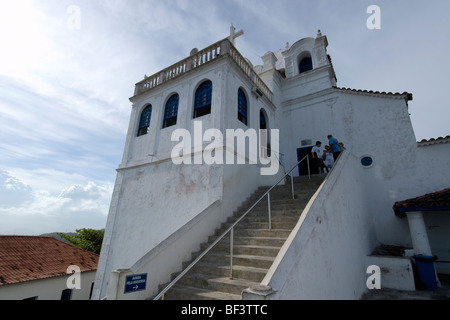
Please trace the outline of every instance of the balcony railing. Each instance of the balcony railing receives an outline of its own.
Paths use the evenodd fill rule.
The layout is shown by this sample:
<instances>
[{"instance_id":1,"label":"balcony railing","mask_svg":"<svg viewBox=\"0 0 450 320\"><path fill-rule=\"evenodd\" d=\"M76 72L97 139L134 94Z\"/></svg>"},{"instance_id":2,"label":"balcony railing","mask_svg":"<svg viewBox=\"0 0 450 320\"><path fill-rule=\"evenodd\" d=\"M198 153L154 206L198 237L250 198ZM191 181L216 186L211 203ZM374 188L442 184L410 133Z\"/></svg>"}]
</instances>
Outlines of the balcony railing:
<instances>
[{"instance_id":1,"label":"balcony railing","mask_svg":"<svg viewBox=\"0 0 450 320\"><path fill-rule=\"evenodd\" d=\"M137 83L135 87L135 95L138 95L148 91L162 84L178 77L194 69L214 61L219 57L225 56L229 56L254 84L256 88L270 100L272 100L272 92L254 70L250 63L245 59L227 38L213 44L206 48L172 65L153 75L152 75Z\"/></svg>"}]
</instances>

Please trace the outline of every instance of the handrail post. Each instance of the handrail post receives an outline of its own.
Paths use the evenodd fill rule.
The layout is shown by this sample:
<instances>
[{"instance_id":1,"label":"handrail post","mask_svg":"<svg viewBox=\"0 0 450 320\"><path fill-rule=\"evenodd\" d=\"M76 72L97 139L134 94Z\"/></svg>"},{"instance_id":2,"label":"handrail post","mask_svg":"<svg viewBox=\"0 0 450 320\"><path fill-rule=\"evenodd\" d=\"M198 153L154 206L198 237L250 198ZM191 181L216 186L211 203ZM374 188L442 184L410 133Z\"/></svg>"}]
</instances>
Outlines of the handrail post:
<instances>
[{"instance_id":1,"label":"handrail post","mask_svg":"<svg viewBox=\"0 0 450 320\"><path fill-rule=\"evenodd\" d=\"M291 181L292 197L292 199L295 199L294 184L294 178L292 174L290 175Z\"/></svg>"},{"instance_id":2,"label":"handrail post","mask_svg":"<svg viewBox=\"0 0 450 320\"><path fill-rule=\"evenodd\" d=\"M309 179L311 179L310 166L309 160L309 156L307 156L307 161L308 173Z\"/></svg>"},{"instance_id":3,"label":"handrail post","mask_svg":"<svg viewBox=\"0 0 450 320\"><path fill-rule=\"evenodd\" d=\"M170 283L157 295L154 298L154 300L164 299L165 294L180 279L218 243L223 239L228 232L230 232L230 277L232 280L233 274L233 254L234 232L234 228L239 222L243 220L246 215L258 204L264 199L267 193L268 199L268 207L269 229L270 231L272 229L271 216L271 206L270 191L274 188L281 182L286 179L288 175L290 175L292 171L300 165L300 163L307 159L308 166L308 170L309 178L311 178L310 170L309 165L309 158L310 157L306 156L301 160L289 171L279 180L262 195L260 197L246 212L242 215L224 232L205 250L192 262ZM293 185L293 173L291 176L291 184ZM295 196L294 191L292 196ZM292 191L294 188L292 187Z\"/></svg>"},{"instance_id":4,"label":"handrail post","mask_svg":"<svg viewBox=\"0 0 450 320\"><path fill-rule=\"evenodd\" d=\"M234 235L234 227L233 227L230 232L230 279L233 279L233 253Z\"/></svg>"},{"instance_id":5,"label":"handrail post","mask_svg":"<svg viewBox=\"0 0 450 320\"><path fill-rule=\"evenodd\" d=\"M271 207L270 192L268 192L268 218L269 230L273 229L272 228L271 219Z\"/></svg>"}]
</instances>

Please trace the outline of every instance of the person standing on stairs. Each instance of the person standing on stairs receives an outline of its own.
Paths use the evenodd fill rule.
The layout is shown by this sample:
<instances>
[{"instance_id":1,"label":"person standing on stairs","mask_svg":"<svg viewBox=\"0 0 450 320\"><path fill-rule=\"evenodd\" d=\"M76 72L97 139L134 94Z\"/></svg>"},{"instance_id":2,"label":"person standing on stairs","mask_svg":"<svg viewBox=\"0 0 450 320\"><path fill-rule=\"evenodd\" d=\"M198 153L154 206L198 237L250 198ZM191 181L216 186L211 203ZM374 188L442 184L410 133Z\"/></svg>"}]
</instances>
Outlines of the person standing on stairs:
<instances>
[{"instance_id":1,"label":"person standing on stairs","mask_svg":"<svg viewBox=\"0 0 450 320\"><path fill-rule=\"evenodd\" d=\"M333 154L334 161L336 162L337 159L340 154L341 150L337 139L335 138L330 134L328 136L330 149L332 154Z\"/></svg>"},{"instance_id":2,"label":"person standing on stairs","mask_svg":"<svg viewBox=\"0 0 450 320\"><path fill-rule=\"evenodd\" d=\"M322 151L320 150L321 142L322 141L317 141L315 146L313 147L311 151L313 160L317 166L319 170L319 173L324 173L326 170L325 164L324 164Z\"/></svg>"}]
</instances>

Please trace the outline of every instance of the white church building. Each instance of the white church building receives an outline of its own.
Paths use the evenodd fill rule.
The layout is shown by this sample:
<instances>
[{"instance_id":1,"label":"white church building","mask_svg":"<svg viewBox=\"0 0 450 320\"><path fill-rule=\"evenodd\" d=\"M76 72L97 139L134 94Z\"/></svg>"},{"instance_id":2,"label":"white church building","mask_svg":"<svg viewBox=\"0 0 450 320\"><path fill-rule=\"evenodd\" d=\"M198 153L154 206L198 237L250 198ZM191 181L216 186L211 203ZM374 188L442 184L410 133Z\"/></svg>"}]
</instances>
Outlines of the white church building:
<instances>
[{"instance_id":1,"label":"white church building","mask_svg":"<svg viewBox=\"0 0 450 320\"><path fill-rule=\"evenodd\" d=\"M151 299L180 272L215 231L260 187L270 187L278 182L289 189L292 174L299 183L307 179L306 161L297 165L319 140L323 147L328 144L327 136L331 134L345 145L331 172L320 176L323 180L313 194L284 242L266 268L267 272L239 295L244 299L360 299L369 288L370 266L379 266L381 286L416 291L410 255L438 256L434 266L438 274L450 274L450 201L447 193L444 202L423 207L404 205L403 216L393 210L395 203L441 191L450 187L450 137L417 142L408 111L412 93L378 92L338 87L332 61L327 52L328 38L319 31L315 37L303 38L281 50L267 52L262 58L262 65L253 66L234 46L235 37L242 33L232 27L230 36L201 50L193 49L188 57L137 83L134 92L128 131L122 161L119 165L93 292L93 299ZM405 247L405 256L381 256L372 254L381 244ZM247 146L238 148L243 133Z\"/></svg>"}]
</instances>

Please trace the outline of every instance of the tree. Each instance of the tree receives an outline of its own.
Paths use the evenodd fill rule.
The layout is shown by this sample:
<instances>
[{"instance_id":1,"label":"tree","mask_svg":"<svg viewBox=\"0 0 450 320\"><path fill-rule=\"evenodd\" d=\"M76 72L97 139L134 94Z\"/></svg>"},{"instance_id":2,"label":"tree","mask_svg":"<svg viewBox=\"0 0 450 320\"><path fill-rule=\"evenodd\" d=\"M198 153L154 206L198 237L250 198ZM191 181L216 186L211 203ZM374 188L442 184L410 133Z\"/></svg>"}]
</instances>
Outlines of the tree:
<instances>
[{"instance_id":1,"label":"tree","mask_svg":"<svg viewBox=\"0 0 450 320\"><path fill-rule=\"evenodd\" d=\"M58 233L61 237L65 239L70 243L85 250L98 254L100 253L102 243L105 229L98 230L82 228L83 229L77 229L75 235L70 235L62 233Z\"/></svg>"}]
</instances>

